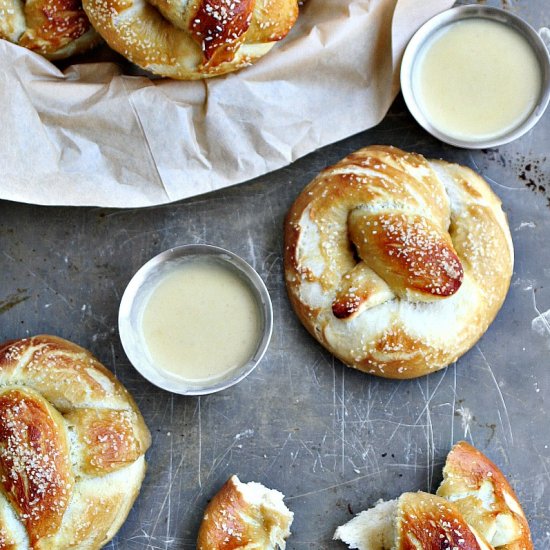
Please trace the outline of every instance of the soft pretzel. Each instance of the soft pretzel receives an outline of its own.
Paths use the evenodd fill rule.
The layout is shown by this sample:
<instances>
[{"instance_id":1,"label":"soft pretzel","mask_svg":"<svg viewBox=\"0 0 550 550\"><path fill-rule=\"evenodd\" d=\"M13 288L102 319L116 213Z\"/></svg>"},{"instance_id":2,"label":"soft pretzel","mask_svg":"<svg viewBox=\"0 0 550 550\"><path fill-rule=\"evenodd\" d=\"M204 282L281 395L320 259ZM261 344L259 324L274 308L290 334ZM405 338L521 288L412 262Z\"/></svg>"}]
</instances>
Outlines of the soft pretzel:
<instances>
[{"instance_id":1,"label":"soft pretzel","mask_svg":"<svg viewBox=\"0 0 550 550\"><path fill-rule=\"evenodd\" d=\"M527 520L515 493L500 469L482 453L466 442L462 441L456 444L449 454L443 471L444 477L437 494L453 502L468 522L472 525L498 550L533 550L533 545Z\"/></svg>"},{"instance_id":2,"label":"soft pretzel","mask_svg":"<svg viewBox=\"0 0 550 550\"><path fill-rule=\"evenodd\" d=\"M81 0L0 0L0 37L34 51L52 60L61 59L87 50L99 43L100 38L91 25L82 7Z\"/></svg>"},{"instance_id":3,"label":"soft pretzel","mask_svg":"<svg viewBox=\"0 0 550 550\"><path fill-rule=\"evenodd\" d=\"M227 73L248 65L268 52L276 42L286 36L296 20L298 13L298 0L84 0L84 8L94 26L111 47L139 66L152 72L177 79L198 79Z\"/></svg>"},{"instance_id":4,"label":"soft pretzel","mask_svg":"<svg viewBox=\"0 0 550 550\"><path fill-rule=\"evenodd\" d=\"M334 166L326 169L303 190L289 211L285 223L285 277L290 300L299 318L314 337L347 365L375 375L392 378L414 378L447 366L474 345L491 323L503 302L510 282L513 264L513 249L508 225L499 200L481 177L467 167L432 160L391 147L371 146L352 154Z\"/></svg>"},{"instance_id":5,"label":"soft pretzel","mask_svg":"<svg viewBox=\"0 0 550 550\"><path fill-rule=\"evenodd\" d=\"M209 503L204 513L197 540L197 550L251 550L255 549L268 550L285 549L285 540L290 534L290 529L293 519L293 515L284 504L282 493L268 488L257 482L242 483L234 474L222 487Z\"/></svg>"},{"instance_id":6,"label":"soft pretzel","mask_svg":"<svg viewBox=\"0 0 550 550\"><path fill-rule=\"evenodd\" d=\"M392 501L380 502L373 508L360 513L354 518L336 530L334 539L344 541L351 549L366 550L494 550L492 546L467 522L456 507L444 499L427 493L403 493L400 498Z\"/></svg>"},{"instance_id":7,"label":"soft pretzel","mask_svg":"<svg viewBox=\"0 0 550 550\"><path fill-rule=\"evenodd\" d=\"M144 454L150 443L150 436L139 410L130 395L111 373L85 350L65 340L50 336L39 336L0 345L0 548L14 550L99 549L111 539L124 521L139 491L146 469Z\"/></svg>"}]
</instances>

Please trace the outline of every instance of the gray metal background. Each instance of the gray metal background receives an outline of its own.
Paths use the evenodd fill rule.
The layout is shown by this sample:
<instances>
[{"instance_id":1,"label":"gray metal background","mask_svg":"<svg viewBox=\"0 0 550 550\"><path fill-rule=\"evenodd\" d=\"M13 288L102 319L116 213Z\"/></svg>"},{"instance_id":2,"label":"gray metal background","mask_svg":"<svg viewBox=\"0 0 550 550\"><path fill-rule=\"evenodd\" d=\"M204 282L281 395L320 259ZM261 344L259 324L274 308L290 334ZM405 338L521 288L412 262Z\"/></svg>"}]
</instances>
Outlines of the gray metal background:
<instances>
[{"instance_id":1,"label":"gray metal background","mask_svg":"<svg viewBox=\"0 0 550 550\"><path fill-rule=\"evenodd\" d=\"M290 550L344 548L330 540L335 527L381 498L393 498L407 490L435 490L444 460L453 442L465 438L474 444L500 465L515 487L529 519L537 550L550 549L550 284L550 113L525 137L509 145L485 151L465 151L442 145L419 128L399 98L384 121L376 128L316 152L289 167L240 186L166 206L137 210L41 207L1 202L0 241L2 276L0 283L0 336L5 339L41 333L58 334L92 350L121 379L135 397L153 434L153 446L148 453L149 469L142 491L128 519L108 549L193 549L203 507L229 475L236 473L245 481L256 480L284 492L295 515ZM499 315L480 342L453 366L424 378L402 382L377 379L343 367L307 334L290 309L283 283L281 254L283 216L298 193L319 170L362 146L379 142L470 165L484 175L502 200L509 219L516 252L516 263L510 293ZM212 243L232 250L251 262L265 281L273 299L275 326L271 347L257 370L238 386L214 395L193 399L172 395L150 385L134 371L121 349L117 328L117 309L123 290L135 271L147 260L168 247L187 243ZM548 0L492 2L519 13L537 27L550 23Z\"/></svg>"}]
</instances>

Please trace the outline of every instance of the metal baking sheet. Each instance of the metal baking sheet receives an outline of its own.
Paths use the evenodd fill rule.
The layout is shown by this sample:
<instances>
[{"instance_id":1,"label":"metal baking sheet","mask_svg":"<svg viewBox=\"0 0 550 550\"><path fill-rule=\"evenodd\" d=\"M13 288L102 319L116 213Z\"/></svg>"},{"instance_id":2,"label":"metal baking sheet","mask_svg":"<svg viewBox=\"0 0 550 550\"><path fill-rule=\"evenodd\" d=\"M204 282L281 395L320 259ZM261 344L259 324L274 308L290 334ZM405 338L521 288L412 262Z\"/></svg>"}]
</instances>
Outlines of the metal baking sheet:
<instances>
[{"instance_id":1,"label":"metal baking sheet","mask_svg":"<svg viewBox=\"0 0 550 550\"><path fill-rule=\"evenodd\" d=\"M54 333L85 346L101 359L132 392L152 432L153 443L148 455L149 469L139 499L109 549L193 549L204 506L231 474L281 490L295 515L290 550L345 548L331 540L334 528L379 499L394 498L406 490L436 490L445 456L454 442L466 438L501 466L515 487L531 524L536 550L550 548L550 270L550 112L528 135L509 145L482 151L466 151L443 145L418 128L399 98L384 121L376 128L311 154L289 167L246 184L174 204L139 210L40 207L1 202L0 243L3 273L0 282L0 329L4 340L40 333ZM517 259L509 295L498 317L478 344L455 364L445 370L417 380L399 382L374 378L344 367L308 335L290 309L282 276L282 227L284 215L299 191L324 167L363 146L377 142L469 165L483 174L501 198L510 223ZM218 394L197 398L177 396L155 388L136 373L122 351L117 330L117 307L126 284L143 263L168 247L190 243L211 243L230 249L250 261L265 281L273 299L275 323L272 343L261 365L242 383ZM507 1L501 4L538 26L549 14L546 0Z\"/></svg>"}]
</instances>

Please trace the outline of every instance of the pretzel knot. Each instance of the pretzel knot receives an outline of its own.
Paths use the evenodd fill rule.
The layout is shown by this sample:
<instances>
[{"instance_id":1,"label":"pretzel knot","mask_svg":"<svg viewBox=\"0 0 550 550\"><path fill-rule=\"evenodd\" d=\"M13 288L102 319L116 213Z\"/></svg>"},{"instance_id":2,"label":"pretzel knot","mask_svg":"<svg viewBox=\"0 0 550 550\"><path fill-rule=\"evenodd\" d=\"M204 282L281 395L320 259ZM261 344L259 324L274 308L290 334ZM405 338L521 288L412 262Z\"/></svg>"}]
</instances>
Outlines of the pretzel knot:
<instances>
[{"instance_id":1,"label":"pretzel knot","mask_svg":"<svg viewBox=\"0 0 550 550\"><path fill-rule=\"evenodd\" d=\"M114 376L85 350L67 341L51 336L38 336L33 338L6 343L0 347L0 548L18 549L37 548L100 548L112 538L125 519L136 497L145 473L144 454L150 444L150 435L132 398Z\"/></svg>"},{"instance_id":2,"label":"pretzel knot","mask_svg":"<svg viewBox=\"0 0 550 550\"><path fill-rule=\"evenodd\" d=\"M348 365L382 376L404 378L415 377L447 365L471 347L488 327L504 300L512 273L513 253L508 226L499 201L482 179L469 169L439 161L428 161L421 156L389 147L369 147L352 154L336 165L324 171L298 196L285 221L285 274L290 299L296 312L309 331L324 345Z\"/></svg>"},{"instance_id":3,"label":"pretzel knot","mask_svg":"<svg viewBox=\"0 0 550 550\"><path fill-rule=\"evenodd\" d=\"M53 60L65 58L75 54L84 52L99 43L100 38L91 25L83 9L81 0L0 0L0 37L25 47Z\"/></svg>"},{"instance_id":4,"label":"pretzel knot","mask_svg":"<svg viewBox=\"0 0 550 550\"><path fill-rule=\"evenodd\" d=\"M204 78L233 71L250 64L265 54L290 31L298 15L298 0L170 0L83 0L84 8L93 25L111 47L141 67L158 74L184 80Z\"/></svg>"}]
</instances>

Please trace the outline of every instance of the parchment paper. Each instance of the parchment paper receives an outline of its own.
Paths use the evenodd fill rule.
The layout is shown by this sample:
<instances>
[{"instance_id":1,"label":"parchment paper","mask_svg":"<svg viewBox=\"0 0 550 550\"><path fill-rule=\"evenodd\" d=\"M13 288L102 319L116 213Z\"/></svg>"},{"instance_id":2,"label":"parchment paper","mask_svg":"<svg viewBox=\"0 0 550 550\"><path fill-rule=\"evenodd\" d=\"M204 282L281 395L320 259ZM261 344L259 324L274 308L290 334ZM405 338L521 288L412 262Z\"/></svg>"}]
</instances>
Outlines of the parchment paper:
<instances>
[{"instance_id":1,"label":"parchment paper","mask_svg":"<svg viewBox=\"0 0 550 550\"><path fill-rule=\"evenodd\" d=\"M0 198L37 204L136 207L165 203L242 182L286 165L314 150L376 125L384 116L399 89L399 62L409 38L426 19L454 4L452 0L308 0L291 34L258 63L238 73L200 82L182 82L123 74L123 64L90 62L70 66L62 71L41 57L0 39L0 93L5 103L0 111Z\"/></svg>"}]
</instances>

